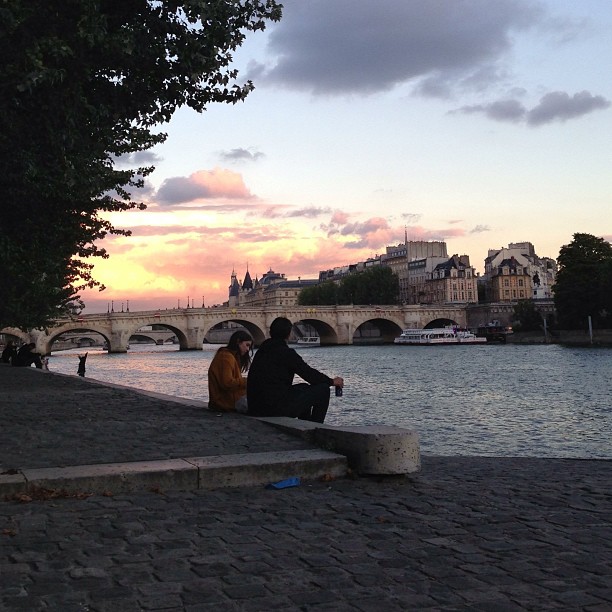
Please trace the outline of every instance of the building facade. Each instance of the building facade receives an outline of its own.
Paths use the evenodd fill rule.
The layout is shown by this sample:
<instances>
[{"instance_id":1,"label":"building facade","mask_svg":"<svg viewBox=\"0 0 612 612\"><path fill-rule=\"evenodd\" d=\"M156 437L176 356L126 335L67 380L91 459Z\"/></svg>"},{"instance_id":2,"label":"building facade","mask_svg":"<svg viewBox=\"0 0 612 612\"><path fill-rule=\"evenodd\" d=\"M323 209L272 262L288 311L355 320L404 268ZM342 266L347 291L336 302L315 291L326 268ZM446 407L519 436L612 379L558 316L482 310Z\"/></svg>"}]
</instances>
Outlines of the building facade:
<instances>
[{"instance_id":1,"label":"building facade","mask_svg":"<svg viewBox=\"0 0 612 612\"><path fill-rule=\"evenodd\" d=\"M400 303L407 304L418 304L423 292L423 285L437 264L448 259L446 243L438 241L408 241L406 235L404 244L386 247L386 253L380 257L381 263L390 267L398 277L399 283L399 295Z\"/></svg>"},{"instance_id":2,"label":"building facade","mask_svg":"<svg viewBox=\"0 0 612 612\"><path fill-rule=\"evenodd\" d=\"M229 288L228 306L250 306L254 307L273 306L292 306L297 304L299 293L305 288L316 284L320 281L313 279L306 279L288 280L283 273L276 273L271 269L259 279L252 280L248 270L242 283L237 278L235 271L233 271Z\"/></svg>"},{"instance_id":3,"label":"building facade","mask_svg":"<svg viewBox=\"0 0 612 612\"><path fill-rule=\"evenodd\" d=\"M432 304L462 304L478 302L477 277L474 268L470 265L469 256L465 255L460 256L455 254L447 260L436 265L431 273L431 277L423 284L424 298L421 303Z\"/></svg>"},{"instance_id":4,"label":"building facade","mask_svg":"<svg viewBox=\"0 0 612 612\"><path fill-rule=\"evenodd\" d=\"M511 243L506 247L499 249L490 249L485 260L485 272L484 276L485 292L488 301L510 301L524 299L551 299L553 295L553 286L556 278L557 266L555 259L545 257L541 258L536 255L534 245L528 241L518 243Z\"/></svg>"}]
</instances>

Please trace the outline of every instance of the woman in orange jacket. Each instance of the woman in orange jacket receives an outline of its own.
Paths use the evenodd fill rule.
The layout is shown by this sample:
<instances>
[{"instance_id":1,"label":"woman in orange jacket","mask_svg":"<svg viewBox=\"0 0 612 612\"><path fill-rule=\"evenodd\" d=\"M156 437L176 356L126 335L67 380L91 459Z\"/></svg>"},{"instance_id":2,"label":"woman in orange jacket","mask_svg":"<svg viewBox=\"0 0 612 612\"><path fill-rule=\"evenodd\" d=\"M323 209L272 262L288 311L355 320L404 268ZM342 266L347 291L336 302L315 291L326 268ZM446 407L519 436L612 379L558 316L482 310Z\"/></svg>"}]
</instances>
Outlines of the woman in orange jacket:
<instances>
[{"instance_id":1,"label":"woman in orange jacket","mask_svg":"<svg viewBox=\"0 0 612 612\"><path fill-rule=\"evenodd\" d=\"M217 411L235 411L237 402L245 403L244 409L238 409L242 412L246 412L246 377L242 375L248 371L251 360L252 337L246 331L240 330L233 333L227 346L219 349L215 355L208 370L209 409Z\"/></svg>"}]
</instances>

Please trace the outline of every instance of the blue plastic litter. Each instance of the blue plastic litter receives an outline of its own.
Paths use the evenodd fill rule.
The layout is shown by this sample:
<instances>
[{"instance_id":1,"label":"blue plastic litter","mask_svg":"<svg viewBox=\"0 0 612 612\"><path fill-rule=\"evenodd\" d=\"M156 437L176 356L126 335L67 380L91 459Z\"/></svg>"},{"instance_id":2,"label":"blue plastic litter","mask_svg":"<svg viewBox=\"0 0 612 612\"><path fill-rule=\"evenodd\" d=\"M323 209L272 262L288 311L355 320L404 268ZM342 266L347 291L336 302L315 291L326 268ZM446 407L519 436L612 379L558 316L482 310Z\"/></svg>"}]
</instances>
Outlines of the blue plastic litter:
<instances>
[{"instance_id":1,"label":"blue plastic litter","mask_svg":"<svg viewBox=\"0 0 612 612\"><path fill-rule=\"evenodd\" d=\"M295 487L300 485L300 477L291 477L286 479L279 481L275 483L271 483L266 486L267 489L282 489L291 487Z\"/></svg>"}]
</instances>

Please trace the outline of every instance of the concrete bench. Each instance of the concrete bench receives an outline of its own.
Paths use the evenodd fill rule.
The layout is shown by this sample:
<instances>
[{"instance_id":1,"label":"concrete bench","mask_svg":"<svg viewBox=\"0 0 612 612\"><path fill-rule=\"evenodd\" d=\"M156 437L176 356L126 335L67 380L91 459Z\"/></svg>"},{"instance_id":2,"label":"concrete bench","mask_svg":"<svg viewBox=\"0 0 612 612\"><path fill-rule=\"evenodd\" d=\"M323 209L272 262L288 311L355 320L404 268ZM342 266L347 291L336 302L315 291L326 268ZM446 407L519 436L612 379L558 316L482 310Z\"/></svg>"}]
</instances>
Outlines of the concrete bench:
<instances>
[{"instance_id":1,"label":"concrete bench","mask_svg":"<svg viewBox=\"0 0 612 612\"><path fill-rule=\"evenodd\" d=\"M382 425L356 426L333 426L287 417L261 417L257 419L266 422L287 432L299 436L324 449L346 456L351 469L362 474L378 474L385 475L414 473L420 470L420 451L418 435L415 431L402 428Z\"/></svg>"}]
</instances>

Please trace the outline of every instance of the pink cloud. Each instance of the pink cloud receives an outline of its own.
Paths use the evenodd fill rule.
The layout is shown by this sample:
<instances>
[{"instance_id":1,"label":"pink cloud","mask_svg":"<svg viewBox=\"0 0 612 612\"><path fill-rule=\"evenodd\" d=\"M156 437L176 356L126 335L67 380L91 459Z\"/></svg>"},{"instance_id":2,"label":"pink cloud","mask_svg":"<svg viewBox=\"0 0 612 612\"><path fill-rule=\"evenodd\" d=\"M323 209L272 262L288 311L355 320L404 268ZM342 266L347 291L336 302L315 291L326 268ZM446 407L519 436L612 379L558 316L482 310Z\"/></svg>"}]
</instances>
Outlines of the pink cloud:
<instances>
[{"instance_id":1,"label":"pink cloud","mask_svg":"<svg viewBox=\"0 0 612 612\"><path fill-rule=\"evenodd\" d=\"M246 186L240 174L230 170L216 167L212 170L201 170L192 174L188 177L172 177L164 181L157 192L156 196L157 202L161 205L170 205L190 202L202 199L214 199L223 198L244 200L254 198Z\"/></svg>"},{"instance_id":2,"label":"pink cloud","mask_svg":"<svg viewBox=\"0 0 612 612\"><path fill-rule=\"evenodd\" d=\"M331 222L331 223L336 224L343 225L347 223L349 219L349 215L345 212L341 211L337 211L332 215Z\"/></svg>"}]
</instances>

